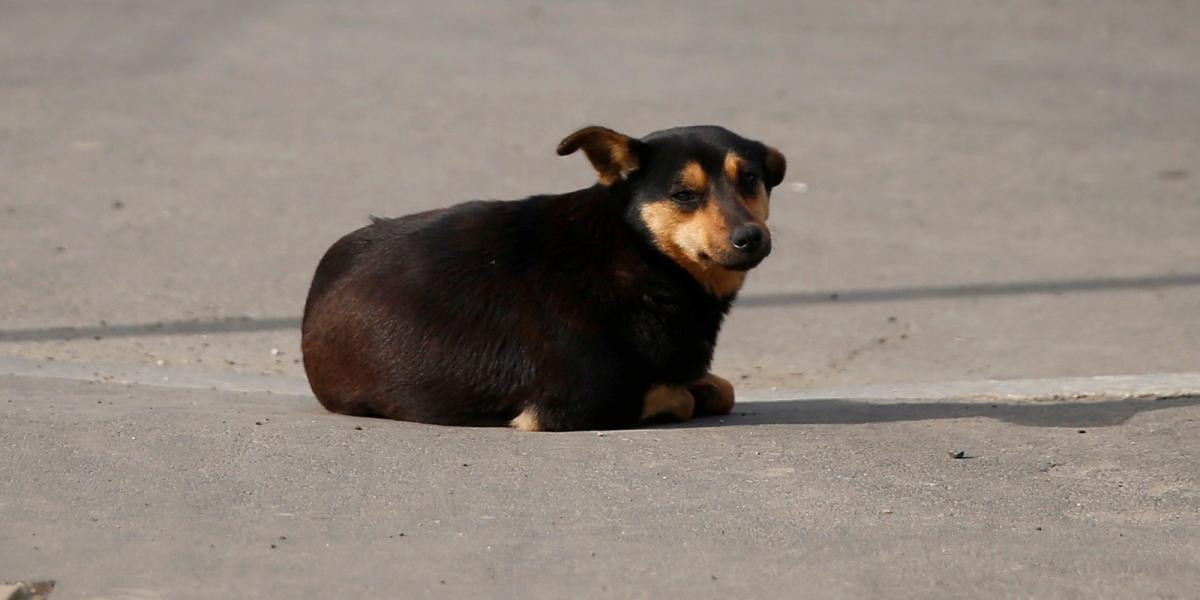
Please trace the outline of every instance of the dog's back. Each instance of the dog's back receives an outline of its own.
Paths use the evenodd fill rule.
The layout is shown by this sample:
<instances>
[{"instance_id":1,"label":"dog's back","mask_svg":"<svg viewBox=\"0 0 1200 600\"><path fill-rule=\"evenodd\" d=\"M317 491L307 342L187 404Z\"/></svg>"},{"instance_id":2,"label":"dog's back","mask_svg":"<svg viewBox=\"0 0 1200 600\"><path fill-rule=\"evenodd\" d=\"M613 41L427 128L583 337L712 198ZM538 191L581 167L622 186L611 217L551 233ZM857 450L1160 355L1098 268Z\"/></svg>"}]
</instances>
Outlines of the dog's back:
<instances>
[{"instance_id":1,"label":"dog's back","mask_svg":"<svg viewBox=\"0 0 1200 600\"><path fill-rule=\"evenodd\" d=\"M330 411L433 423L460 424L501 424L512 420L530 403L555 405L559 410L543 410L540 419L546 422L564 420L598 426L636 422L641 407L636 403L570 402L580 396L639 397L652 373L672 369L672 363L687 363L680 381L701 376L713 340L697 339L690 353L670 341L697 330L695 318L717 322L724 307L673 293L673 285L654 285L663 276L644 266L644 252L622 224L619 206L606 206L607 194L599 187L568 195L538 197L516 202L476 202L395 219L381 219L337 241L320 263L306 304L302 340L306 371L318 398ZM691 317L671 324L646 315L637 306L655 295Z\"/></svg>"}]
</instances>

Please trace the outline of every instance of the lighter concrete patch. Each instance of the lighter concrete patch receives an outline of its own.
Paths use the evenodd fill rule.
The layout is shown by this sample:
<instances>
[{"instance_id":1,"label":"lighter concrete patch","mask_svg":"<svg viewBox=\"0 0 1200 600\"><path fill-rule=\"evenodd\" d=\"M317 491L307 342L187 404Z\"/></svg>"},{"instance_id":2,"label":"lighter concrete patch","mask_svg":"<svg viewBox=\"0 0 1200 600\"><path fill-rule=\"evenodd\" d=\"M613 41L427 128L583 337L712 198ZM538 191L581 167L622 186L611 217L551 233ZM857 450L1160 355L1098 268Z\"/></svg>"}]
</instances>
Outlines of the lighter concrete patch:
<instances>
[{"instance_id":1,"label":"lighter concrete patch","mask_svg":"<svg viewBox=\"0 0 1200 600\"><path fill-rule=\"evenodd\" d=\"M306 381L293 377L264 374L248 374L225 371L214 371L169 365L160 366L140 364L82 363L54 360L41 360L18 357L0 357L0 375L12 375L132 385L145 385L174 388L207 389L240 392L265 392L274 394L308 396L310 392Z\"/></svg>"},{"instance_id":2,"label":"lighter concrete patch","mask_svg":"<svg viewBox=\"0 0 1200 600\"><path fill-rule=\"evenodd\" d=\"M868 399L877 402L950 399L969 402L1010 401L1026 402L1200 395L1200 372L1032 379L963 381L907 384L883 384L813 389L739 389L739 402L760 402L829 399ZM160 366L140 364L81 363L54 360L40 360L17 357L0 357L0 375L7 375L88 381L103 383L244 392L262 392L283 395L312 396L307 382L301 378L266 374L252 374L198 369L171 365Z\"/></svg>"},{"instance_id":3,"label":"lighter concrete patch","mask_svg":"<svg viewBox=\"0 0 1200 600\"><path fill-rule=\"evenodd\" d=\"M809 390L800 389L752 390L742 395L743 400L772 401L814 399L848 399L871 400L875 402L951 399L962 401L990 402L1000 400L1025 402L1101 399L1105 400L1144 397L1171 397L1200 395L1200 372L1125 375L999 380L994 379L930 383L884 384L839 387Z\"/></svg>"}]
</instances>

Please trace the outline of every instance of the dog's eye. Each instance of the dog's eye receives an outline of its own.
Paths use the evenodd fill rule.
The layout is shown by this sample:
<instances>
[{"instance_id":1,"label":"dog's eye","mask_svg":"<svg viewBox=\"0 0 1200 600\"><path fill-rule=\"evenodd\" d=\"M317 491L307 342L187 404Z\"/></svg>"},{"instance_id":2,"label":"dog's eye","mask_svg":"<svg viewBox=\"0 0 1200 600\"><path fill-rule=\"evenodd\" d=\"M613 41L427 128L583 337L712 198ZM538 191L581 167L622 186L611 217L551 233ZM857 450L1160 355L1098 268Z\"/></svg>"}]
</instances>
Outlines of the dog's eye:
<instances>
[{"instance_id":1,"label":"dog's eye","mask_svg":"<svg viewBox=\"0 0 1200 600\"><path fill-rule=\"evenodd\" d=\"M678 190L680 191L673 192L670 197L674 201L680 204L694 204L700 200L700 195L691 190Z\"/></svg>"},{"instance_id":2,"label":"dog's eye","mask_svg":"<svg viewBox=\"0 0 1200 600\"><path fill-rule=\"evenodd\" d=\"M756 184L758 180L758 175L752 172L746 171L741 174L741 179L743 184L748 186Z\"/></svg>"}]
</instances>

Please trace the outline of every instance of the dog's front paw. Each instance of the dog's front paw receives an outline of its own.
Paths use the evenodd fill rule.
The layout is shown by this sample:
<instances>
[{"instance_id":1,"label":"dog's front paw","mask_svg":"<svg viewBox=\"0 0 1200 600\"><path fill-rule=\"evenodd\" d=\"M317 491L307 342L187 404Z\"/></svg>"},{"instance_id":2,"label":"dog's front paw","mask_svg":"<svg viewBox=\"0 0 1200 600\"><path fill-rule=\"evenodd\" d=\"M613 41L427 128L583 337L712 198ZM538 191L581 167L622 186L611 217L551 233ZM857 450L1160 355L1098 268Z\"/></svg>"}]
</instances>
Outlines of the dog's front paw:
<instances>
[{"instance_id":1,"label":"dog's front paw","mask_svg":"<svg viewBox=\"0 0 1200 600\"><path fill-rule=\"evenodd\" d=\"M687 388L660 385L650 389L644 397L642 414L640 421L645 424L653 424L671 422L681 422L692 418L696 407L693 397Z\"/></svg>"},{"instance_id":2,"label":"dog's front paw","mask_svg":"<svg viewBox=\"0 0 1200 600\"><path fill-rule=\"evenodd\" d=\"M732 385L729 381L710 373L687 387L695 399L695 416L712 416L729 414L732 410L735 403L735 393Z\"/></svg>"}]
</instances>

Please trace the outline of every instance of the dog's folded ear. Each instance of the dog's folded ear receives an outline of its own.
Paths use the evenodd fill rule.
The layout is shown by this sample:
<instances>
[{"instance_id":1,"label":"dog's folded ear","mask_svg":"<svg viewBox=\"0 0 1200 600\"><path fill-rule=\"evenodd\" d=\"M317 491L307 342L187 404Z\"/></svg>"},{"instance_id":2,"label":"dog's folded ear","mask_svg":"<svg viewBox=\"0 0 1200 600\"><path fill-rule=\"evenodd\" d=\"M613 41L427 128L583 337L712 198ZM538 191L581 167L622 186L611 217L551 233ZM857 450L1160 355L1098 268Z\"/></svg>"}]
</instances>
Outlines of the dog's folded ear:
<instances>
[{"instance_id":1,"label":"dog's folded ear","mask_svg":"<svg viewBox=\"0 0 1200 600\"><path fill-rule=\"evenodd\" d=\"M766 173L765 182L768 187L774 187L778 185L782 182L786 172L786 159L777 149L768 146L766 149L766 156L765 161Z\"/></svg>"},{"instance_id":2,"label":"dog's folded ear","mask_svg":"<svg viewBox=\"0 0 1200 600\"><path fill-rule=\"evenodd\" d=\"M590 126L571 134L561 141L557 148L557 155L566 156L581 148L596 170L600 183L608 185L626 177L640 166L638 155L641 142L628 136L600 126Z\"/></svg>"}]
</instances>

